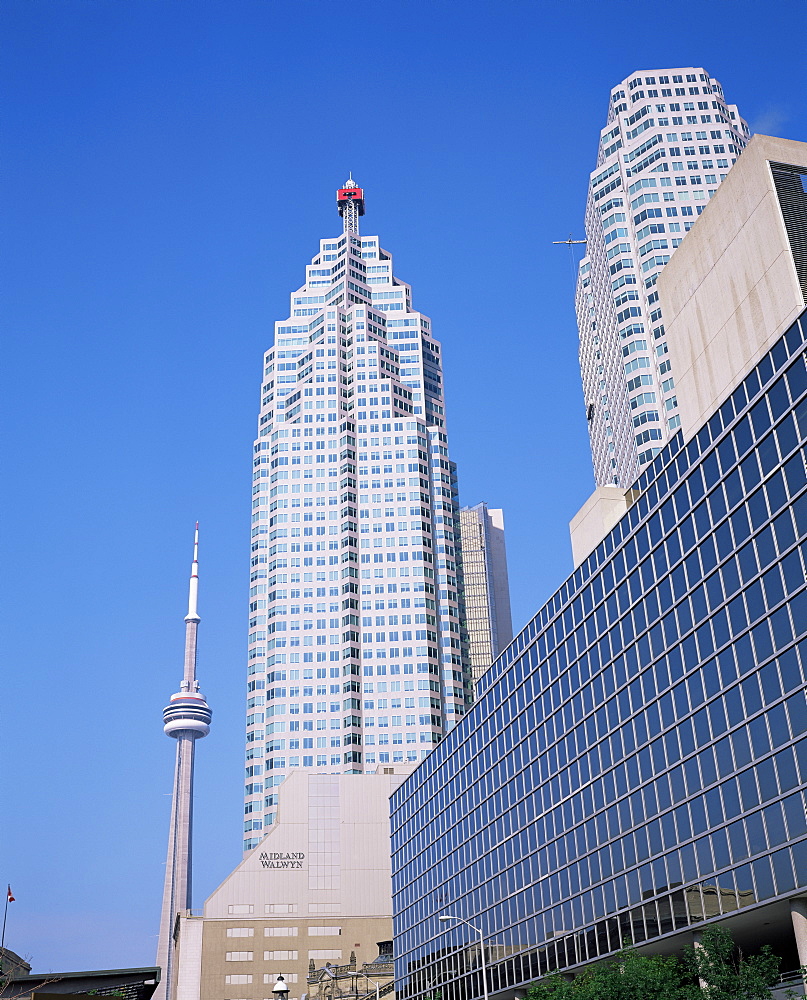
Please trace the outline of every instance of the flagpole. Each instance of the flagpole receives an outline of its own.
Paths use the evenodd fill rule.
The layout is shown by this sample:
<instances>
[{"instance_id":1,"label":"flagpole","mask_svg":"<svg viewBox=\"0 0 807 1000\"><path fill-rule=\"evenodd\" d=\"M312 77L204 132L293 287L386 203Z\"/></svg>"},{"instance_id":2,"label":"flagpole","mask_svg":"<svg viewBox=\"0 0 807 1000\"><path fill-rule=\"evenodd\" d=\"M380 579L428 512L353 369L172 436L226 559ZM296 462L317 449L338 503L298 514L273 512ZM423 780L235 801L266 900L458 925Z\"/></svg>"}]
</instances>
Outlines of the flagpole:
<instances>
[{"instance_id":1,"label":"flagpole","mask_svg":"<svg viewBox=\"0 0 807 1000\"><path fill-rule=\"evenodd\" d=\"M0 938L0 974L3 970L4 948L7 915L9 899L11 895L10 884L8 884L4 910L4 914L2 930L2 935Z\"/></svg>"}]
</instances>

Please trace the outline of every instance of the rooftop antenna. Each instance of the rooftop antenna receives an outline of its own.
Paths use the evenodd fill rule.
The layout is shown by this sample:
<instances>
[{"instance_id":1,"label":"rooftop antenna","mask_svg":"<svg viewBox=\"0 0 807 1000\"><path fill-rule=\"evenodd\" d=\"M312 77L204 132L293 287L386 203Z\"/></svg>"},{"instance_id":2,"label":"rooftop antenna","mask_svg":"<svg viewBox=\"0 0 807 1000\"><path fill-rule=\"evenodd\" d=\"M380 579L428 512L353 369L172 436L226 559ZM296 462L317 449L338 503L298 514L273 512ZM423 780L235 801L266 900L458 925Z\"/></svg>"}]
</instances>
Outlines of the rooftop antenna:
<instances>
[{"instance_id":1,"label":"rooftop antenna","mask_svg":"<svg viewBox=\"0 0 807 1000\"><path fill-rule=\"evenodd\" d=\"M553 245L565 245L569 246L569 255L571 276L573 285L574 285L576 277L576 271L574 258L572 248L575 245L586 245L587 240L583 239L574 239L571 233L566 241L553 241Z\"/></svg>"},{"instance_id":2,"label":"rooftop antenna","mask_svg":"<svg viewBox=\"0 0 807 1000\"><path fill-rule=\"evenodd\" d=\"M359 236L359 217L365 213L364 192L353 179L351 172L343 187L337 190L337 204L339 213L342 217L344 232Z\"/></svg>"}]
</instances>

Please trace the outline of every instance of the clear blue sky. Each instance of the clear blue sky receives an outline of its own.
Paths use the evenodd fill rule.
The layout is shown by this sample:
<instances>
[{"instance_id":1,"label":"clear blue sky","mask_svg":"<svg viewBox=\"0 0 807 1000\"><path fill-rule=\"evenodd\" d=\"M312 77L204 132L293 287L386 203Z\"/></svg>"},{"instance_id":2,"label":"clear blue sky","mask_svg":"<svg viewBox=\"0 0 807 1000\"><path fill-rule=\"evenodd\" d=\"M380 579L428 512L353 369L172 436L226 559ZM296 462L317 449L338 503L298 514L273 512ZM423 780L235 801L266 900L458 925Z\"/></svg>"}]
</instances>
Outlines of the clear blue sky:
<instances>
[{"instance_id":1,"label":"clear blue sky","mask_svg":"<svg viewBox=\"0 0 807 1000\"><path fill-rule=\"evenodd\" d=\"M366 233L379 233L443 344L450 438L465 501L505 507L515 625L521 627L571 570L566 524L593 488L576 354L570 251L550 242L581 234L585 193L611 86L638 68L705 64L756 130L807 140L804 64L807 6L801 1L523 0L296 0L4 0L0 7L3 371L3 525L2 842L0 881L15 888L6 943L43 971L145 965L154 962L174 749L161 732L161 709L180 679L184 606L194 520L202 526L200 678L214 712L213 734L198 749L195 902L197 906L240 859L243 697L250 499L250 449L259 399L261 355L320 238L340 231L333 194L351 169L367 193Z\"/></svg>"}]
</instances>

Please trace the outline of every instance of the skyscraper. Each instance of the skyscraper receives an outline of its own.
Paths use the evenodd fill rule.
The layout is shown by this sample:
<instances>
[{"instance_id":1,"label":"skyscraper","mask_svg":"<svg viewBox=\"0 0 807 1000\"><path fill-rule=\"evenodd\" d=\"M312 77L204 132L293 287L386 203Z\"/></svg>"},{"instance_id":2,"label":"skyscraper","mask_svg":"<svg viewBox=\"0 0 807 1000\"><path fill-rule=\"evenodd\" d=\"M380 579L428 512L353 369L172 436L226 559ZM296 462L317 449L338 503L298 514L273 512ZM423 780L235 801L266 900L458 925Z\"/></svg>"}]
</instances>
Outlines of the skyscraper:
<instances>
[{"instance_id":1,"label":"skyscraper","mask_svg":"<svg viewBox=\"0 0 807 1000\"><path fill-rule=\"evenodd\" d=\"M427 316L413 308L411 287L394 275L392 258L375 236L360 237L359 220L364 213L364 193L351 178L336 194L344 232L323 240L306 271L304 284L291 295L290 317L275 324L275 343L264 355L258 435L254 443L248 680L246 732L245 851L256 846L276 815L277 787L292 770L359 773L385 763L420 760L461 717L471 697L467 645L462 636L457 561L459 533L455 466L449 456L443 397L441 351Z\"/></svg>"},{"instance_id":2,"label":"skyscraper","mask_svg":"<svg viewBox=\"0 0 807 1000\"><path fill-rule=\"evenodd\" d=\"M463 565L463 588L471 668L474 684L512 639L512 628L504 530L504 518L502 509L491 509L484 502L460 510L460 530Z\"/></svg>"},{"instance_id":3,"label":"skyscraper","mask_svg":"<svg viewBox=\"0 0 807 1000\"><path fill-rule=\"evenodd\" d=\"M596 169L591 173L586 212L587 253L579 265L576 303L580 342L580 363L596 484L629 488L679 425L674 373L671 369L656 279L748 141L749 130L735 106L726 103L720 83L700 67L639 71L617 85L611 92L606 126L601 130Z\"/></svg>"},{"instance_id":4,"label":"skyscraper","mask_svg":"<svg viewBox=\"0 0 807 1000\"><path fill-rule=\"evenodd\" d=\"M179 692L171 696L170 702L163 712L165 733L176 740L176 760L168 847L157 957L157 963L162 969L161 981L155 993L156 1000L173 1000L173 931L177 913L191 908L191 881L193 792L195 741L208 735L212 713L199 689L196 673L197 632L200 619L197 608L198 588L198 523L195 532L193 559L190 577L188 611L184 621L186 625L183 678Z\"/></svg>"}]
</instances>

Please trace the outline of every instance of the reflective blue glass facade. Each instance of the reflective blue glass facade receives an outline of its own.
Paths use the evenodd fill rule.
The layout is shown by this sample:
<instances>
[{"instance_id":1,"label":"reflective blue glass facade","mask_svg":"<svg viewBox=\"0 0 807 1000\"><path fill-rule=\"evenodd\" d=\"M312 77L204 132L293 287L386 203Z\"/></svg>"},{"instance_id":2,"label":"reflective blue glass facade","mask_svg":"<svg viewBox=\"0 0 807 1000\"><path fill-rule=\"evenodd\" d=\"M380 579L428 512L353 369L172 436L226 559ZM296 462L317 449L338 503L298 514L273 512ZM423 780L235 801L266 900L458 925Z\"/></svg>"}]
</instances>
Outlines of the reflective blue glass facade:
<instances>
[{"instance_id":1,"label":"reflective blue glass facade","mask_svg":"<svg viewBox=\"0 0 807 1000\"><path fill-rule=\"evenodd\" d=\"M630 511L555 594L483 677L475 706L392 797L394 924L398 996L426 995L439 985L444 1000L481 996L477 938L468 927L438 923L441 912L463 917L485 934L490 992L518 987L553 969L569 969L618 949L623 941L668 943L711 918L742 918L776 900L807 894L807 700L807 628L806 311L685 447L679 434L662 450L635 485L640 495Z\"/></svg>"}]
</instances>

